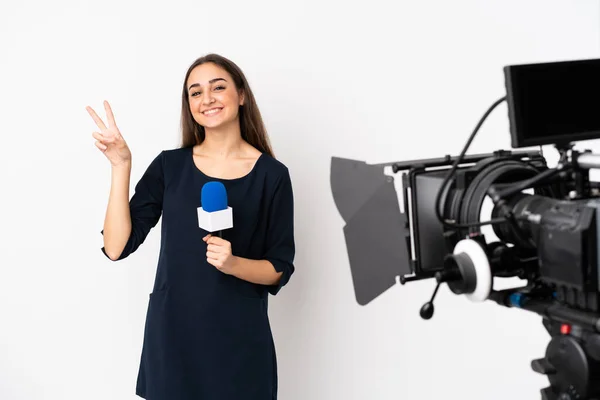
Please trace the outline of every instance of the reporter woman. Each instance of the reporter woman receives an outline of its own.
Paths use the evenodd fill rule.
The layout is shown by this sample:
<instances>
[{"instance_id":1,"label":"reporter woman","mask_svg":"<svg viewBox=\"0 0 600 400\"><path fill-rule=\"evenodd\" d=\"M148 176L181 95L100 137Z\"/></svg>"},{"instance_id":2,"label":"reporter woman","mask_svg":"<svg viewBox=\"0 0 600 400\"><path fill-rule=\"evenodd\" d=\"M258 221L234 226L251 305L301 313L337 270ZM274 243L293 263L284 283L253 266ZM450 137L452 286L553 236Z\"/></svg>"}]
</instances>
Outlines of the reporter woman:
<instances>
[{"instance_id":1,"label":"reporter woman","mask_svg":"<svg viewBox=\"0 0 600 400\"><path fill-rule=\"evenodd\" d=\"M154 158L137 184L133 196L129 199L132 154L116 123L110 105L105 101L106 125L91 107L86 108L100 130L93 133L96 145L109 161L112 169L111 186L103 230L104 254L113 261L122 260L135 252L161 217L161 239L154 287L149 299L136 394L149 400L270 400L277 398L277 366L275 348L267 312L268 296L277 294L288 282L295 269L293 262L295 253L293 199L292 184L288 168L274 157L258 106L243 72L231 61L214 53L195 60L186 73L182 93L182 144L180 148L164 150ZM197 211L202 186L211 180L225 184L229 205L233 211L234 227L224 231L221 239L198 227Z\"/></svg>"}]
</instances>

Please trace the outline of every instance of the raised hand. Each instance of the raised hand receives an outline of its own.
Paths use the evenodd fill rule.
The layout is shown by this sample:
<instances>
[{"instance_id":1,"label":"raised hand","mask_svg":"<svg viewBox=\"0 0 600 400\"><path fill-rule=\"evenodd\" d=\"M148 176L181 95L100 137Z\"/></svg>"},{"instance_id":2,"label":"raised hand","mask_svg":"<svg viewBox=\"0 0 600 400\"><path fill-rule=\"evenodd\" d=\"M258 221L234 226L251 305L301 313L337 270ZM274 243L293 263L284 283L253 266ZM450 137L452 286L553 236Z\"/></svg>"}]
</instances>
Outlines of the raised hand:
<instances>
[{"instance_id":1,"label":"raised hand","mask_svg":"<svg viewBox=\"0 0 600 400\"><path fill-rule=\"evenodd\" d=\"M113 113L108 102L104 100L104 106L107 117L108 128L92 108L88 106L86 109L100 130L100 132L93 132L92 136L96 139L95 146L102 151L109 160L112 166L121 166L131 162L131 153L129 148L116 125Z\"/></svg>"}]
</instances>

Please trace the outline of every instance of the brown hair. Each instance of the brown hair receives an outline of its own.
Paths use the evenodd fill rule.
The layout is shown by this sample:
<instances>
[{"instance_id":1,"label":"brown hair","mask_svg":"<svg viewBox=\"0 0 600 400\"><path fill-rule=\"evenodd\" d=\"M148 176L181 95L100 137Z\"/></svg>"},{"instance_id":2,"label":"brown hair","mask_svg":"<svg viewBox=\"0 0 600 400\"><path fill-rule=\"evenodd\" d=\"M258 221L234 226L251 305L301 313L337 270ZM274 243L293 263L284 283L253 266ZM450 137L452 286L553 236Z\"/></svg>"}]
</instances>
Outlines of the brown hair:
<instances>
[{"instance_id":1,"label":"brown hair","mask_svg":"<svg viewBox=\"0 0 600 400\"><path fill-rule=\"evenodd\" d=\"M181 118L182 140L181 147L191 147L204 141L205 137L204 127L198 124L194 119L191 113L189 103L188 92L186 83L192 70L196 67L205 63L214 63L227 71L234 81L235 86L239 93L244 95L244 105L238 108L241 133L243 139L260 151L274 157L274 156L262 117L252 92L246 78L240 68L233 62L224 57L217 54L208 54L199 58L192 63L187 72L183 84Z\"/></svg>"}]
</instances>

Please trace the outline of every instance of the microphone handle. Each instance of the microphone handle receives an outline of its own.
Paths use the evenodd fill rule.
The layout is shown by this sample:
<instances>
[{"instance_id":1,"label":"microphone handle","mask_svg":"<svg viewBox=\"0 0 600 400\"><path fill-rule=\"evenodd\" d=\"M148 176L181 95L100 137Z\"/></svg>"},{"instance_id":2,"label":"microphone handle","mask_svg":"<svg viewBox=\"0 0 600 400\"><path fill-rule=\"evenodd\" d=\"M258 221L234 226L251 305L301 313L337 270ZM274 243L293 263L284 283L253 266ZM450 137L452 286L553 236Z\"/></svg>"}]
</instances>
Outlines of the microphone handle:
<instances>
[{"instance_id":1,"label":"microphone handle","mask_svg":"<svg viewBox=\"0 0 600 400\"><path fill-rule=\"evenodd\" d=\"M216 235L220 238L224 237L223 236L223 232L224 231L220 230L216 232Z\"/></svg>"}]
</instances>

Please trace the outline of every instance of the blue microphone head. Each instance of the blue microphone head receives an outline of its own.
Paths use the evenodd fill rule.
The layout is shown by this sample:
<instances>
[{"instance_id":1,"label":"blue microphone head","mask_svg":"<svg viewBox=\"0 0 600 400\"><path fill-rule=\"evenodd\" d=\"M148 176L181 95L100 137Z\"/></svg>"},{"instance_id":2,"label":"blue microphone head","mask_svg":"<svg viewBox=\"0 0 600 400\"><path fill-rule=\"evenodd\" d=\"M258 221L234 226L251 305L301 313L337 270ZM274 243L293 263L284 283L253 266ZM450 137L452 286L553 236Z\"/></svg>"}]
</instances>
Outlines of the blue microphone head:
<instances>
[{"instance_id":1,"label":"blue microphone head","mask_svg":"<svg viewBox=\"0 0 600 400\"><path fill-rule=\"evenodd\" d=\"M204 211L209 212L213 212L227 209L228 205L227 197L227 193L224 185L220 182L215 181L211 181L203 185L201 192L201 205Z\"/></svg>"}]
</instances>

